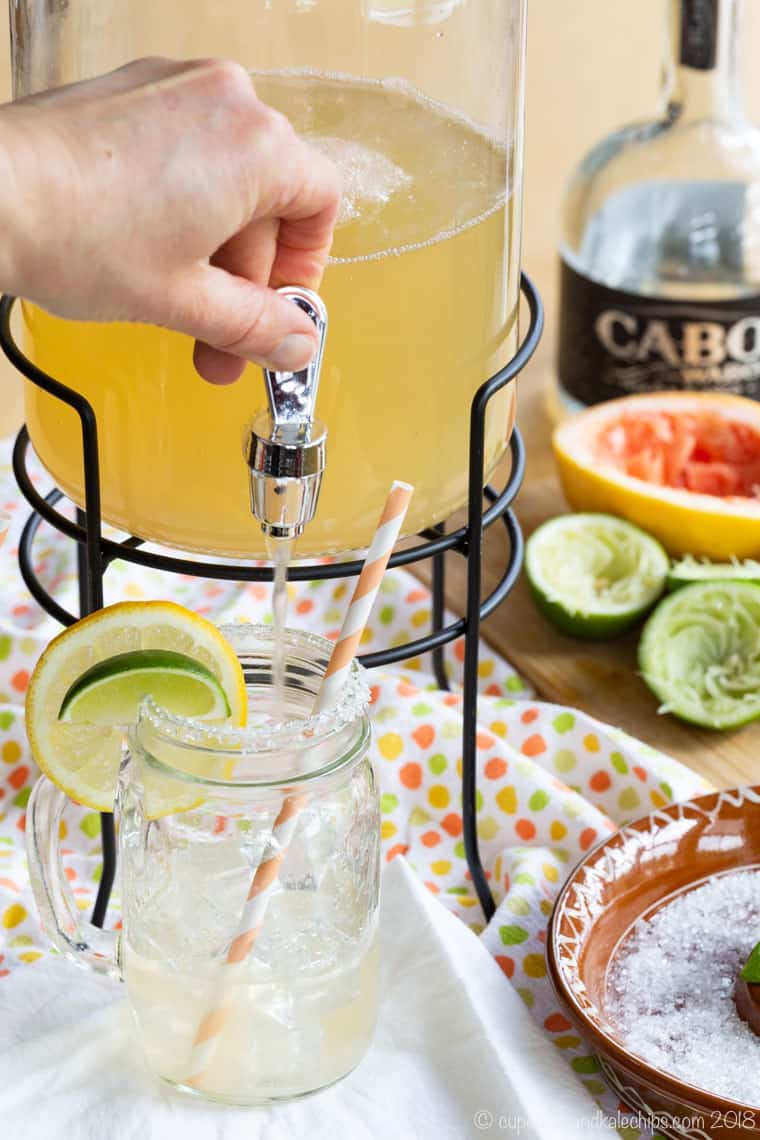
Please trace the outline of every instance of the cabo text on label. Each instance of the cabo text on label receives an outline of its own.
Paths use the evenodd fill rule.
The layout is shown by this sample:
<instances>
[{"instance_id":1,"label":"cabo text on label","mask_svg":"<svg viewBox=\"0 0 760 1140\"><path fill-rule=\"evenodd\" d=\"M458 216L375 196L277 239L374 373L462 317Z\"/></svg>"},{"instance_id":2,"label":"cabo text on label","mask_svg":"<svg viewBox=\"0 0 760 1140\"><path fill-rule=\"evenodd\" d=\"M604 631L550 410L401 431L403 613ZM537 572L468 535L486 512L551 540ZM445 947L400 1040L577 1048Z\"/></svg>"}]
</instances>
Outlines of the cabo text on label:
<instances>
[{"instance_id":1,"label":"cabo text on label","mask_svg":"<svg viewBox=\"0 0 760 1140\"><path fill-rule=\"evenodd\" d=\"M656 356L675 367L688 366L720 365L729 359L742 363L751 363L760 360L760 316L747 316L730 325L709 321L684 321L657 319L645 321L621 310L606 310L599 315L594 328L600 341L610 354L622 360L644 362Z\"/></svg>"}]
</instances>

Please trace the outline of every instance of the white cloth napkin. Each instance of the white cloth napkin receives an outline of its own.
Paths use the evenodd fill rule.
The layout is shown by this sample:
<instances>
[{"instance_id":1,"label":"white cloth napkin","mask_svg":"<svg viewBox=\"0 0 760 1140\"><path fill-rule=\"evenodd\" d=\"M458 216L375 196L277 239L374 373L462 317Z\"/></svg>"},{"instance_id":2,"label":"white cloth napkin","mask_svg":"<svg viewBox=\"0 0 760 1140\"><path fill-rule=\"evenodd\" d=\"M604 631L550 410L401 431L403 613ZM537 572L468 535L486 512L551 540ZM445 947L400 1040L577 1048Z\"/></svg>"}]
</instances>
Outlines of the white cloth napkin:
<instances>
[{"instance_id":1,"label":"white cloth napkin","mask_svg":"<svg viewBox=\"0 0 760 1140\"><path fill-rule=\"evenodd\" d=\"M134 1038L124 989L117 983L88 973L61 959L38 963L34 970L18 972L0 987L0 1116L2 1135L19 1140L174 1140L290 1140L307 1136L312 1140L459 1140L488 1134L535 1140L614 1137L615 1133L598 1119L596 1107L534 1022L479 939L435 901L400 857L385 871L381 920L381 1010L376 1040L361 1066L343 1082L309 1098L275 1107L231 1108L188 1099L149 1076Z\"/></svg>"}]
</instances>

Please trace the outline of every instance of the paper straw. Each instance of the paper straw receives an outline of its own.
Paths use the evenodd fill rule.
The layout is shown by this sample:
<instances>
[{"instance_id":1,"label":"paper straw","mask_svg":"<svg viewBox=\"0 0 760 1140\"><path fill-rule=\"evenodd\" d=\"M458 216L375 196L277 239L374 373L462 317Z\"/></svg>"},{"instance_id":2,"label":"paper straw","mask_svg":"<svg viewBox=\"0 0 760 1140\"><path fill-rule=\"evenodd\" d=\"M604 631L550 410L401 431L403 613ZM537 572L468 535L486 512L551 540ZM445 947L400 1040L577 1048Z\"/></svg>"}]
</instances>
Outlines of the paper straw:
<instances>
[{"instance_id":1,"label":"paper straw","mask_svg":"<svg viewBox=\"0 0 760 1140\"><path fill-rule=\"evenodd\" d=\"M229 983L231 972L249 957L263 924L270 898L277 884L280 867L286 856L302 810L308 801L308 793L286 795L274 824L269 847L271 854L260 863L254 875L242 914L222 967L222 975L217 993L195 1034L185 1084L195 1087L202 1087L220 1037L234 1009ZM392 485L376 530L316 698L313 715L324 711L334 704L345 682L394 546L399 536L413 491L412 485L397 481Z\"/></svg>"},{"instance_id":2,"label":"paper straw","mask_svg":"<svg viewBox=\"0 0 760 1140\"><path fill-rule=\"evenodd\" d=\"M321 712L334 704L345 682L379 589L381 581L401 529L413 492L412 486L396 480L392 485L374 536L358 579L338 638L334 646L315 704L314 714Z\"/></svg>"},{"instance_id":3,"label":"paper straw","mask_svg":"<svg viewBox=\"0 0 760 1140\"><path fill-rule=\"evenodd\" d=\"M234 1009L230 984L230 970L247 959L261 927L271 894L277 882L280 865L285 857L297 824L299 815L308 797L294 794L286 797L275 821L269 845L271 855L260 863L253 878L239 922L222 967L223 973L217 994L209 1010L202 1019L195 1034L188 1068L190 1074L183 1083L195 1087L202 1086L220 1036Z\"/></svg>"}]
</instances>

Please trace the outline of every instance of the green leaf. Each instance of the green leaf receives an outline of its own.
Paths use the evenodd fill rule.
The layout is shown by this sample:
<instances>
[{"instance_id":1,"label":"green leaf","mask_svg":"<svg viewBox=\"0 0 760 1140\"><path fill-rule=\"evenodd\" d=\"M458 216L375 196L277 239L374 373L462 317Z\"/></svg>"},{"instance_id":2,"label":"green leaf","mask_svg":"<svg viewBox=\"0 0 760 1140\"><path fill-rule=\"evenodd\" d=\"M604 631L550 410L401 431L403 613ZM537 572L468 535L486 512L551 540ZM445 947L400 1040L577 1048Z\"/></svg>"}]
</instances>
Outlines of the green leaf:
<instances>
[{"instance_id":1,"label":"green leaf","mask_svg":"<svg viewBox=\"0 0 760 1140\"><path fill-rule=\"evenodd\" d=\"M752 983L760 983L760 943L758 943L751 952L741 972L741 977L745 982Z\"/></svg>"}]
</instances>

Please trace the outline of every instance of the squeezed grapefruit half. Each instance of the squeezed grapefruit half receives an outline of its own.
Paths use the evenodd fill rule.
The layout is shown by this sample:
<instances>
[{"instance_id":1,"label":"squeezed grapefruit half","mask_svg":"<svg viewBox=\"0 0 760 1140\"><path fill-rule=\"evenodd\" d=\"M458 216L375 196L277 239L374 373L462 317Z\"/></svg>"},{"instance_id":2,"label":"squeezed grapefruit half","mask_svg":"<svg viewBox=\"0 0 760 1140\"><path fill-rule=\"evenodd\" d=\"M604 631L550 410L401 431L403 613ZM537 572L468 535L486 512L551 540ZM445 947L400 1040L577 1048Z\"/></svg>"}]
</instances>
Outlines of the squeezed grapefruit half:
<instances>
[{"instance_id":1,"label":"squeezed grapefruit half","mask_svg":"<svg viewBox=\"0 0 760 1140\"><path fill-rule=\"evenodd\" d=\"M609 513L630 520L660 540L671 554L688 554L720 560L760 557L760 403L745 398L715 394L668 393L627 397L597 405L561 423L554 433L553 445L565 494L573 509Z\"/></svg>"}]
</instances>

